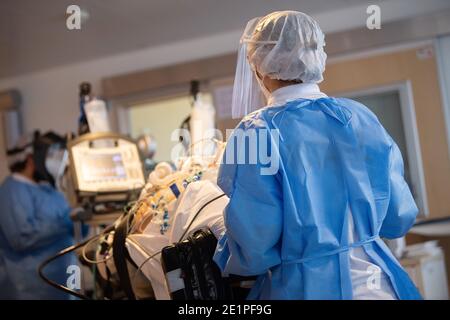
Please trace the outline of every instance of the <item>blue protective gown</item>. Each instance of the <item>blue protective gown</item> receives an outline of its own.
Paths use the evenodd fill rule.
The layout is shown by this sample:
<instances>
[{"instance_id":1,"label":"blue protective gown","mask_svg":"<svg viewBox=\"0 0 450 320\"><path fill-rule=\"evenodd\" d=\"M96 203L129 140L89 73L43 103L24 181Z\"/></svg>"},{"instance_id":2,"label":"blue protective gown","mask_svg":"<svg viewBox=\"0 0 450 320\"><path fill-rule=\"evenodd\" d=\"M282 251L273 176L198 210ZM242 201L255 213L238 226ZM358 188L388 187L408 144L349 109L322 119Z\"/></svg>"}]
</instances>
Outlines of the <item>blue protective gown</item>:
<instances>
[{"instance_id":1,"label":"blue protective gown","mask_svg":"<svg viewBox=\"0 0 450 320\"><path fill-rule=\"evenodd\" d=\"M47 284L39 278L37 269L42 262L59 251L73 244L71 233L73 229L69 216L70 209L68 204L61 193L57 191L49 185L40 185L23 182L9 176L0 187L0 299L68 299L68 295L57 290ZM69 275L66 272L69 265L77 263L72 255L66 255L49 265L45 270L45 274L51 279L65 285Z\"/></svg>"},{"instance_id":2,"label":"blue protective gown","mask_svg":"<svg viewBox=\"0 0 450 320\"><path fill-rule=\"evenodd\" d=\"M261 168L269 166L259 161L255 164L235 164L239 161L226 161L225 156L231 147L230 140L236 138L236 132L229 138L225 155L219 173L218 184L231 199L223 214L227 231L219 240L214 259L225 274L259 275L250 295L249 299L352 299L352 287L349 263L349 248L362 247L373 263L379 266L388 277L398 299L420 299L420 293L380 237L391 238L403 237L414 223L418 210L403 176L403 162L399 149L372 112L362 105L349 99L325 97L316 100L300 99L289 102L283 106L263 108L245 117L237 128L259 132L264 129L279 129L281 142L269 144L269 153L279 156L279 171L274 175L261 175ZM359 241L355 243L348 242L349 214L352 214ZM258 143L276 141L273 134L267 135L267 141L263 141L264 135L257 134ZM251 147L247 144L239 147L249 160Z\"/></svg>"}]
</instances>

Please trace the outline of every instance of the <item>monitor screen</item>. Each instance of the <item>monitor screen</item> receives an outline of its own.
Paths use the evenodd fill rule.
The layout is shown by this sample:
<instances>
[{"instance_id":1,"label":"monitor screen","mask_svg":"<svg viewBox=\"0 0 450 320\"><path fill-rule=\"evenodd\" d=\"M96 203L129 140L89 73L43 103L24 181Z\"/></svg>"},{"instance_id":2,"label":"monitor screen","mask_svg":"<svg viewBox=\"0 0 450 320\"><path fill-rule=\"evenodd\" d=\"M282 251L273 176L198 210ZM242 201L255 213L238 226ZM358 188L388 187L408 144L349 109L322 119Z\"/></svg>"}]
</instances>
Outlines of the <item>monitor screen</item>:
<instances>
[{"instance_id":1,"label":"monitor screen","mask_svg":"<svg viewBox=\"0 0 450 320\"><path fill-rule=\"evenodd\" d=\"M123 179L127 178L124 164L120 153L108 154L99 154L85 153L82 158L81 161L83 180L87 182L94 181L101 181L115 179Z\"/></svg>"}]
</instances>

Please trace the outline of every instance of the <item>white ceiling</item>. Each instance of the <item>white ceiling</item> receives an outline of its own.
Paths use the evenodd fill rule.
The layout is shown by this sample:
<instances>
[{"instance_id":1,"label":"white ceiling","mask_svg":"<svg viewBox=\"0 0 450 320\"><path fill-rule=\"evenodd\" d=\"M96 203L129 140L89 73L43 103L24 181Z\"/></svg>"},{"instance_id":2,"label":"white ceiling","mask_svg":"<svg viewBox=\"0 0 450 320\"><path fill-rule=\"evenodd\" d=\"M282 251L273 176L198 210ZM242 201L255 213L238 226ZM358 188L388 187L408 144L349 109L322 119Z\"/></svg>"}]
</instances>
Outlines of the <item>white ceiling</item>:
<instances>
[{"instance_id":1,"label":"white ceiling","mask_svg":"<svg viewBox=\"0 0 450 320\"><path fill-rule=\"evenodd\" d=\"M299 10L314 15L337 11L363 4L382 3L395 0L370 1L362 0L106 0L0 0L0 78L8 77L71 63L79 62L173 42L241 29L250 18L263 15L273 10ZM71 4L77 4L89 13L89 18L82 26L82 30L72 31L66 30L65 17L66 7Z\"/></svg>"}]
</instances>

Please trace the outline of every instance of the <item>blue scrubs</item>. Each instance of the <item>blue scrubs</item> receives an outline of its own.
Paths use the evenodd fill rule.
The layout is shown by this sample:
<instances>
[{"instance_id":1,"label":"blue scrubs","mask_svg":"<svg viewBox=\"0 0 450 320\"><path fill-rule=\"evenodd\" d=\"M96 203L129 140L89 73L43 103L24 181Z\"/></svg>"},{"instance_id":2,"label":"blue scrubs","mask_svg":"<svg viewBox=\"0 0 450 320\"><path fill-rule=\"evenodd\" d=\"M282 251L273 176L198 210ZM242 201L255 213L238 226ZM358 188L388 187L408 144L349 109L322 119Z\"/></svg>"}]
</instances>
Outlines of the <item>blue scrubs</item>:
<instances>
[{"instance_id":1,"label":"blue scrubs","mask_svg":"<svg viewBox=\"0 0 450 320\"><path fill-rule=\"evenodd\" d=\"M0 299L69 299L68 295L50 286L39 278L37 269L42 262L59 251L73 244L72 233L73 228L69 216L70 208L63 195L48 185L40 185L19 181L10 175L0 187ZM69 275L66 273L68 265L77 264L72 255L67 255L52 263L45 270L45 274L51 279L65 285Z\"/></svg>"},{"instance_id":2,"label":"blue scrubs","mask_svg":"<svg viewBox=\"0 0 450 320\"><path fill-rule=\"evenodd\" d=\"M239 152L227 154L234 149L244 153L247 159L251 158L252 145L229 142L238 139L236 130L229 139L217 183L231 199L223 214L227 231L219 240L214 259L224 273L259 276L250 294L249 299L352 299L352 287L349 263L349 249L357 247L363 248L372 261L388 276L398 299L421 299L418 290L380 237L395 238L404 236L413 224L418 211L410 190L403 177L403 161L398 147L379 122L375 115L364 106L350 99L325 97L315 100L299 99L280 106L266 107L245 117L237 127L245 132L256 131L258 149L267 142L273 159L279 158L279 170L273 175L262 175L260 170L271 166L265 161L259 161L255 164L239 164ZM358 241L350 244L348 238L350 213L353 218ZM258 134L267 129L277 129L280 136L279 145L275 134Z\"/></svg>"}]
</instances>

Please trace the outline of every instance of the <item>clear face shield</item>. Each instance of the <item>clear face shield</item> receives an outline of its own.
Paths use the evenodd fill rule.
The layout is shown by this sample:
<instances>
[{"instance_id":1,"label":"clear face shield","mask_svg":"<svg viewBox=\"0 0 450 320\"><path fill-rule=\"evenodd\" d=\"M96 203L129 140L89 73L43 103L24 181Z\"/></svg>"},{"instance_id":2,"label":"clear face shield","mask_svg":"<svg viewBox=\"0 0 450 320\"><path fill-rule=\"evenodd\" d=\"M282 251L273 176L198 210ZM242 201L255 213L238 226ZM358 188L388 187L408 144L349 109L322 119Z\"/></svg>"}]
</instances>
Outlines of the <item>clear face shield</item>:
<instances>
[{"instance_id":1,"label":"clear face shield","mask_svg":"<svg viewBox=\"0 0 450 320\"><path fill-rule=\"evenodd\" d=\"M248 44L252 42L251 37L257 25L261 19L260 16L249 21L240 40L236 70L233 88L232 105L232 119L238 119L262 107L264 104L263 96L267 95L262 90L262 85L256 75L256 72L250 64L247 58ZM268 44L275 44L277 41L267 41Z\"/></svg>"},{"instance_id":2,"label":"clear face shield","mask_svg":"<svg viewBox=\"0 0 450 320\"><path fill-rule=\"evenodd\" d=\"M56 184L58 184L59 179L63 176L67 160L67 153L65 149L60 143L55 143L50 145L47 151L45 159L45 168L47 171L53 178Z\"/></svg>"}]
</instances>

